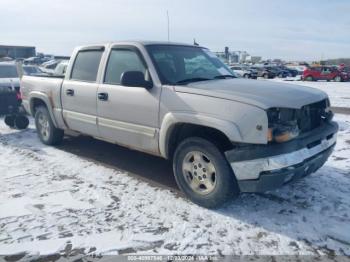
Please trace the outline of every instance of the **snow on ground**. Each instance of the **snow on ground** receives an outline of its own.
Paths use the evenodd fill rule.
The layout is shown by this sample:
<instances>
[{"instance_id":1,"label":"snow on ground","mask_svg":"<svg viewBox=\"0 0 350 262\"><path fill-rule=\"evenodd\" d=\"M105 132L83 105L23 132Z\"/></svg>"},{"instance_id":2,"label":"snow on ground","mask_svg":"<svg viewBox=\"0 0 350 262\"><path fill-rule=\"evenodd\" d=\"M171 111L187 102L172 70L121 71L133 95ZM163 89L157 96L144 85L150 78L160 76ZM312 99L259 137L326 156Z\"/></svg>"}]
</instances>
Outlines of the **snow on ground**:
<instances>
[{"instance_id":1,"label":"snow on ground","mask_svg":"<svg viewBox=\"0 0 350 262\"><path fill-rule=\"evenodd\" d=\"M341 125L335 152L326 164L317 172L293 184L263 195L246 194L231 202L225 207L218 210L207 210L197 206L167 189L153 186L126 173L97 164L57 148L41 144L32 125L25 132L8 129L0 118L0 254L27 256L58 254L74 257L90 254L220 254L266 254L270 255L285 254L301 255L306 254L320 255L350 254L350 116L337 115L336 119Z\"/></svg>"},{"instance_id":2,"label":"snow on ground","mask_svg":"<svg viewBox=\"0 0 350 262\"><path fill-rule=\"evenodd\" d=\"M307 86L319 89L325 92L329 95L331 103L332 106L337 107L350 107L350 82L335 82L319 81L315 82L299 81L291 81L295 79L291 78L287 78L285 79L275 78L267 81L273 81L284 82L290 84L295 84L300 85Z\"/></svg>"}]
</instances>

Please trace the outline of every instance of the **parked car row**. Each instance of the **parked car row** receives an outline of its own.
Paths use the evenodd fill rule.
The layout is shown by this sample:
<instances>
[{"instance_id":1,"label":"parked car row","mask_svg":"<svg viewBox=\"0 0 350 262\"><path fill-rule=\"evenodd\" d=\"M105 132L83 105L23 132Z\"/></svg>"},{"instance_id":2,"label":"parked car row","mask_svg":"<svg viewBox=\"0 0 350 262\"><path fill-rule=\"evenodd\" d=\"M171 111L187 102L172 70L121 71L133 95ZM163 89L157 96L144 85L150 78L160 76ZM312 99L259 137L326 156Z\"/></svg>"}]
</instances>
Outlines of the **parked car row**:
<instances>
[{"instance_id":1,"label":"parked car row","mask_svg":"<svg viewBox=\"0 0 350 262\"><path fill-rule=\"evenodd\" d=\"M302 73L297 70L285 66L265 65L256 65L252 66L244 65L231 65L230 67L236 75L240 76L240 77L256 79L260 77L267 79L271 79L277 77L282 78L291 77L295 77L300 74Z\"/></svg>"},{"instance_id":2,"label":"parked car row","mask_svg":"<svg viewBox=\"0 0 350 262\"><path fill-rule=\"evenodd\" d=\"M282 65L246 65L239 64L235 65L230 65L231 70L239 77L247 78L256 79L260 77L266 79L281 78L301 76L301 80L306 81L315 81L322 80L339 82L350 81L350 67L342 66L308 66L304 68L300 67L289 67Z\"/></svg>"}]
</instances>

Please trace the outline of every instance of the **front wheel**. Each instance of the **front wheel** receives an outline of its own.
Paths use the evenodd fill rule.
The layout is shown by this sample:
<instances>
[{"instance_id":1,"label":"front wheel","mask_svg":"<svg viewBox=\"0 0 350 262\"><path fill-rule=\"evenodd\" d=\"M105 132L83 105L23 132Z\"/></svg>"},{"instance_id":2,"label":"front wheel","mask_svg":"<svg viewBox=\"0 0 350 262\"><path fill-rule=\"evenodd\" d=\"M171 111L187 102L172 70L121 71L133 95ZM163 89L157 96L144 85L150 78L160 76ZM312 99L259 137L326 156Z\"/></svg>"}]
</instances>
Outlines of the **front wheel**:
<instances>
[{"instance_id":1,"label":"front wheel","mask_svg":"<svg viewBox=\"0 0 350 262\"><path fill-rule=\"evenodd\" d=\"M314 78L311 76L307 76L305 79L305 81L314 81Z\"/></svg>"},{"instance_id":2,"label":"front wheel","mask_svg":"<svg viewBox=\"0 0 350 262\"><path fill-rule=\"evenodd\" d=\"M234 175L229 165L224 156L216 146L207 140L197 137L191 137L193 138L188 138L179 144L175 152L173 162L173 168L176 180L179 187L192 202L207 208L216 208L222 205L239 194L239 189Z\"/></svg>"},{"instance_id":3,"label":"front wheel","mask_svg":"<svg viewBox=\"0 0 350 262\"><path fill-rule=\"evenodd\" d=\"M41 106L36 109L35 116L35 123L39 138L44 144L49 145L56 145L62 142L64 134L64 131L55 127L48 111L46 107Z\"/></svg>"}]
</instances>

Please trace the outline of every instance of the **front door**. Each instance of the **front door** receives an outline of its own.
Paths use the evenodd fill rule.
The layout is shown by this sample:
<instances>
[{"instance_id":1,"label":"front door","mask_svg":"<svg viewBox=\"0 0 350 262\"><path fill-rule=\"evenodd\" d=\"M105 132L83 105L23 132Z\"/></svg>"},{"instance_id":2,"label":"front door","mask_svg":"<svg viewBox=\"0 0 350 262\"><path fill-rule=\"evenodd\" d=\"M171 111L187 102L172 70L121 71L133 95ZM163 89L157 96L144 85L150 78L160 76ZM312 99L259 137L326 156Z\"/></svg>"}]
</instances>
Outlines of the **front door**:
<instances>
[{"instance_id":1,"label":"front door","mask_svg":"<svg viewBox=\"0 0 350 262\"><path fill-rule=\"evenodd\" d=\"M98 89L97 109L99 130L101 137L110 141L123 145L130 146L137 149L157 154L159 150L157 136L160 87L154 86L150 89L139 87L121 86L121 75L127 71L141 71L146 77L149 76L146 63L142 55L136 47L128 46L117 46L111 49L105 71L103 80Z\"/></svg>"},{"instance_id":2,"label":"front door","mask_svg":"<svg viewBox=\"0 0 350 262\"><path fill-rule=\"evenodd\" d=\"M70 76L63 83L61 95L62 99L63 117L68 127L72 130L80 132L94 136L98 136L97 115L97 93L98 85L96 81L100 62L103 50L82 50L77 55Z\"/></svg>"},{"instance_id":3,"label":"front door","mask_svg":"<svg viewBox=\"0 0 350 262\"><path fill-rule=\"evenodd\" d=\"M331 68L325 67L323 69L322 67L321 75L321 79L324 80L330 80L331 78L332 73Z\"/></svg>"}]
</instances>

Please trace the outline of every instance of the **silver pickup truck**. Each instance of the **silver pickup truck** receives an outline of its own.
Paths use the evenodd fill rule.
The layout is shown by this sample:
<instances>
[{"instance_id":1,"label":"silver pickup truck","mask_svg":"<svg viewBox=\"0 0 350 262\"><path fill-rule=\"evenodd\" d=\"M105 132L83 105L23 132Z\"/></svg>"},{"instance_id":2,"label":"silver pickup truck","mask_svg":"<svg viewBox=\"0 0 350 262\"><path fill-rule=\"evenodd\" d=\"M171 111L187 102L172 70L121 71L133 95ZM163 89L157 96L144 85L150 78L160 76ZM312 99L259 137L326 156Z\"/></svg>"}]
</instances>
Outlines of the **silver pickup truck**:
<instances>
[{"instance_id":1,"label":"silver pickup truck","mask_svg":"<svg viewBox=\"0 0 350 262\"><path fill-rule=\"evenodd\" d=\"M79 47L75 49L63 78L24 76L21 81L23 104L27 111L34 116L39 137L44 144L53 145L61 142L65 133L74 132L87 135L171 160L177 183L181 190L195 203L210 208L218 207L241 192L266 192L314 172L322 166L330 155L336 143L337 124L332 121L329 99L325 93L308 87L236 78L232 71L205 47L165 42L118 42L112 43Z\"/></svg>"}]
</instances>

